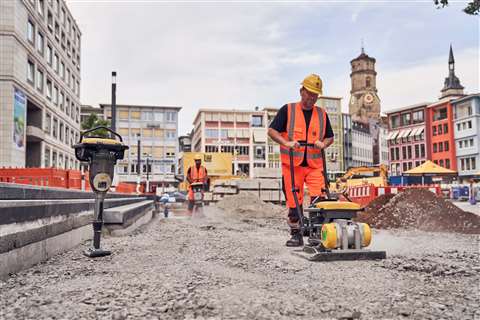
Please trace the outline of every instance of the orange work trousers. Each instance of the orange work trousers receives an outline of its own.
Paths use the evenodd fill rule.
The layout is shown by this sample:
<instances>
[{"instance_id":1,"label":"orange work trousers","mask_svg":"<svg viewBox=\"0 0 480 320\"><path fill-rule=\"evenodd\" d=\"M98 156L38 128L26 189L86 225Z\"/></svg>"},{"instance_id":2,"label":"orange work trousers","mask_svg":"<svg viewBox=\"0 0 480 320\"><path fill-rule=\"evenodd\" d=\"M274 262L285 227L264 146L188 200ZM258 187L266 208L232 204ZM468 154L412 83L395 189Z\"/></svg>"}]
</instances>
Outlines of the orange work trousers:
<instances>
[{"instance_id":1,"label":"orange work trousers","mask_svg":"<svg viewBox=\"0 0 480 320\"><path fill-rule=\"evenodd\" d=\"M308 188L311 197L321 196L324 194L325 184L322 167L318 168L304 167L300 166L296 166L294 169L295 187L299 190L297 194L299 203L301 205L303 204L304 190L304 184L306 184ZM282 165L282 174L284 183L287 206L290 208L297 208L293 197L292 188L292 184L290 170L290 166Z\"/></svg>"}]
</instances>

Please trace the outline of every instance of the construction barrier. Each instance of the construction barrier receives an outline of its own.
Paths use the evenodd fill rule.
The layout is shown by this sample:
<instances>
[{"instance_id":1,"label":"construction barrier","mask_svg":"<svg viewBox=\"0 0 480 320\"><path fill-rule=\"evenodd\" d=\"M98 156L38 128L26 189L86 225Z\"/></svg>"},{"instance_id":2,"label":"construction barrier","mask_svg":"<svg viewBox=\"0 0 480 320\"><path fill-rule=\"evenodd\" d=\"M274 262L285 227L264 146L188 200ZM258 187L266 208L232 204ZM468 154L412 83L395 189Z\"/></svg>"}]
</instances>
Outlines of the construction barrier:
<instances>
[{"instance_id":1,"label":"construction barrier","mask_svg":"<svg viewBox=\"0 0 480 320\"><path fill-rule=\"evenodd\" d=\"M397 186L389 186L379 187L372 185L361 185L359 186L352 186L347 189L348 197L354 202L359 204L363 207L367 206L370 202L379 196L387 194L396 194L403 191L407 189L426 189L434 193L438 196L441 196L442 193L439 185L419 185Z\"/></svg>"},{"instance_id":2,"label":"construction barrier","mask_svg":"<svg viewBox=\"0 0 480 320\"><path fill-rule=\"evenodd\" d=\"M80 190L90 191L91 189L88 178L89 172L85 171L82 178L82 172L78 170L67 170L51 168L0 168L0 182L7 183L23 184L30 185L39 186L60 188ZM137 188L136 184L120 182L116 188L116 192L120 193L133 194L137 193ZM144 188L142 187L140 191L142 193Z\"/></svg>"}]
</instances>

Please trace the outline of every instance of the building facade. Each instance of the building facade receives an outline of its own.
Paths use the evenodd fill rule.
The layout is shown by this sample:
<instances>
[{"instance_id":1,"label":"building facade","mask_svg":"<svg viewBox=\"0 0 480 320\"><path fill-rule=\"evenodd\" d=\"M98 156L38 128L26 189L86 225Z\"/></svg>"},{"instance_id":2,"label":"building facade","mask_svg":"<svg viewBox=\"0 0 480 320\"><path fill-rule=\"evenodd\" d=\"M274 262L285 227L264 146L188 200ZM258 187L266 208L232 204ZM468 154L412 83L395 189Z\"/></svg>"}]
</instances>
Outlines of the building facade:
<instances>
[{"instance_id":1,"label":"building facade","mask_svg":"<svg viewBox=\"0 0 480 320\"><path fill-rule=\"evenodd\" d=\"M234 174L243 174L253 176L253 168L263 168L279 166L279 153L277 154L278 145L267 138L267 132L269 121L273 117L276 112L272 109L257 110L259 109L254 110L214 109L200 109L197 114L194 121L194 131L192 139L192 145L193 151L200 152L225 152L233 154L233 170ZM273 156L272 162L268 158Z\"/></svg>"},{"instance_id":2,"label":"building facade","mask_svg":"<svg viewBox=\"0 0 480 320\"><path fill-rule=\"evenodd\" d=\"M387 142L389 150L389 171L391 176L397 176L401 175L406 171L418 166L423 163L428 159L427 154L427 141L425 131L425 124L426 108L431 103L427 102L417 104L395 109L387 112L389 131L387 138Z\"/></svg>"},{"instance_id":3,"label":"building facade","mask_svg":"<svg viewBox=\"0 0 480 320\"><path fill-rule=\"evenodd\" d=\"M72 146L79 139L80 123L80 69L81 31L63 0L13 0L0 2L0 58L0 166L27 167L36 167L79 168L79 163L75 158Z\"/></svg>"},{"instance_id":4,"label":"building facade","mask_svg":"<svg viewBox=\"0 0 480 320\"><path fill-rule=\"evenodd\" d=\"M327 159L327 171L332 175L338 175L344 171L344 152L343 125L341 107L341 97L334 97L322 96L318 98L317 105L323 108L327 112L334 135L334 143L324 151Z\"/></svg>"},{"instance_id":5,"label":"building facade","mask_svg":"<svg viewBox=\"0 0 480 320\"><path fill-rule=\"evenodd\" d=\"M349 106L349 113L352 117L352 121L367 123L373 119L379 122L380 120L380 99L378 96L378 91L376 85L376 79L377 73L375 70L375 58L368 56L362 47L361 54L350 62L351 66L351 72L350 76L351 80L351 86Z\"/></svg>"},{"instance_id":6,"label":"building facade","mask_svg":"<svg viewBox=\"0 0 480 320\"><path fill-rule=\"evenodd\" d=\"M453 115L454 123L453 127L459 180L464 183L476 173L480 170L480 150L479 146L480 140L480 94L477 93L460 98L452 101Z\"/></svg>"},{"instance_id":7,"label":"building facade","mask_svg":"<svg viewBox=\"0 0 480 320\"><path fill-rule=\"evenodd\" d=\"M117 105L116 110L116 130L122 137L125 144L129 146L124 159L118 162L116 168L118 177L120 182L138 182L139 176L141 181L145 181L148 172L150 185L159 185L163 183L175 183L174 177L177 171L178 157L179 148L178 143L178 113L182 107L168 106L120 105ZM100 104L103 111L104 118L111 121L111 105L107 104ZM138 147L140 144L140 175L138 172Z\"/></svg>"},{"instance_id":8,"label":"building facade","mask_svg":"<svg viewBox=\"0 0 480 320\"><path fill-rule=\"evenodd\" d=\"M342 117L343 139L343 165L344 163L343 171L347 171L351 167L353 166L352 151L352 124L351 115L346 113L342 113Z\"/></svg>"},{"instance_id":9,"label":"building facade","mask_svg":"<svg viewBox=\"0 0 480 320\"><path fill-rule=\"evenodd\" d=\"M80 124L84 123L89 117L92 114L96 114L99 119L101 118L102 119L104 118L103 111L104 110L99 107L96 107L88 105L83 105L81 106L80 115Z\"/></svg>"},{"instance_id":10,"label":"building facade","mask_svg":"<svg viewBox=\"0 0 480 320\"><path fill-rule=\"evenodd\" d=\"M361 122L352 121L351 133L352 149L352 167L367 166L374 166L373 157L373 138L370 133L370 129L368 124Z\"/></svg>"}]
</instances>

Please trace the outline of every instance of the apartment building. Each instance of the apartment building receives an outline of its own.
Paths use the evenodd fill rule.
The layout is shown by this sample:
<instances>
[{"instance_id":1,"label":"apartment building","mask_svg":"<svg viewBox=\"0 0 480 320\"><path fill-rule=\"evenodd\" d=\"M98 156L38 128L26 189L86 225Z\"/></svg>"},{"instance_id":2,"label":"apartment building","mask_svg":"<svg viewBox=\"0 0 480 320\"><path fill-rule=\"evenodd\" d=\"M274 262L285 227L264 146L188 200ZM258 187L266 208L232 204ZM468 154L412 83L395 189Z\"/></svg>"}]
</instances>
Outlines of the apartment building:
<instances>
[{"instance_id":1,"label":"apartment building","mask_svg":"<svg viewBox=\"0 0 480 320\"><path fill-rule=\"evenodd\" d=\"M452 101L453 117L453 124L458 174L460 182L465 183L476 173L480 170L480 149L479 145L480 141L480 94L476 93Z\"/></svg>"},{"instance_id":2,"label":"apartment building","mask_svg":"<svg viewBox=\"0 0 480 320\"><path fill-rule=\"evenodd\" d=\"M351 137L352 147L351 149L352 161L351 165L354 167L365 166L373 166L374 163L373 158L373 138L370 132L369 126L363 122L351 121Z\"/></svg>"},{"instance_id":3,"label":"apartment building","mask_svg":"<svg viewBox=\"0 0 480 320\"><path fill-rule=\"evenodd\" d=\"M325 150L325 154L327 161L327 170L330 174L335 175L339 174L344 171L344 144L343 125L341 107L341 99L343 98L337 97L322 96L318 98L317 105L323 108L327 112L334 135L334 143L330 147Z\"/></svg>"},{"instance_id":4,"label":"apartment building","mask_svg":"<svg viewBox=\"0 0 480 320\"><path fill-rule=\"evenodd\" d=\"M279 166L279 153L274 152L279 149L277 144L267 138L267 132L269 121L274 115L274 109L264 109L260 111L258 107L253 110L217 109L211 109L203 108L198 111L193 123L194 127L194 131L192 139L192 145L193 151L202 152L227 152L233 154L233 173L240 174L253 175L253 168L264 168L274 166ZM269 158L271 154L274 158L270 161Z\"/></svg>"},{"instance_id":5,"label":"apartment building","mask_svg":"<svg viewBox=\"0 0 480 320\"><path fill-rule=\"evenodd\" d=\"M391 177L401 175L406 171L423 164L427 159L427 138L425 134L425 119L426 107L432 103L427 102L424 102L413 105L397 108L387 112L388 122L388 130L387 142L389 150L389 169Z\"/></svg>"},{"instance_id":6,"label":"apartment building","mask_svg":"<svg viewBox=\"0 0 480 320\"><path fill-rule=\"evenodd\" d=\"M80 128L80 69L81 33L64 0L14 0L0 2L0 136L0 166L78 168L80 164L75 158L72 146L78 140Z\"/></svg>"},{"instance_id":7,"label":"apartment building","mask_svg":"<svg viewBox=\"0 0 480 320\"><path fill-rule=\"evenodd\" d=\"M122 104L116 106L116 130L122 137L125 144L129 146L129 150L126 152L124 160L118 162L116 169L120 182L136 182L139 178L144 182L148 174L150 185L159 185L163 183L175 183L174 175L177 171L178 157L179 148L178 143L178 113L182 107L170 106L161 106L127 105ZM104 118L111 121L111 104L99 104L103 111ZM138 171L138 146L140 146L140 175Z\"/></svg>"}]
</instances>

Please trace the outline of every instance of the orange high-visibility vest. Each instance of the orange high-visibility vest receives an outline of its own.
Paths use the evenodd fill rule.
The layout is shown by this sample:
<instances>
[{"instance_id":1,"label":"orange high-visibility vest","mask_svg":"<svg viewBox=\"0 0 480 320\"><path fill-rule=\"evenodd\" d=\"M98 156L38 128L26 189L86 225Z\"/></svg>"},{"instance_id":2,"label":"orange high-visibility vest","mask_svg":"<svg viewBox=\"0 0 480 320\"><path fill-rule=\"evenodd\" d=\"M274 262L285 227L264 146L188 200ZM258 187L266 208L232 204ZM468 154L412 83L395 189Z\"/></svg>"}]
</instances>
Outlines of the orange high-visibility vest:
<instances>
[{"instance_id":1,"label":"orange high-visibility vest","mask_svg":"<svg viewBox=\"0 0 480 320\"><path fill-rule=\"evenodd\" d=\"M197 170L197 168L194 164L194 166L191 166L189 171L190 175L189 175L191 183L192 182L204 182L206 181L206 177L207 175L206 170L204 166L200 166Z\"/></svg>"},{"instance_id":2,"label":"orange high-visibility vest","mask_svg":"<svg viewBox=\"0 0 480 320\"><path fill-rule=\"evenodd\" d=\"M311 144L318 140L323 141L325 136L326 126L326 113L322 108L315 106L313 107L312 114L307 134L306 124L302 109L302 105L299 101L298 103L288 103L287 131L281 133L282 137L287 140L306 141ZM318 148L307 147L307 151L306 155L308 166L314 168L319 168L323 167L321 152ZM303 161L306 147L293 148L293 160L294 166L300 166ZM289 153L289 148L280 145L281 160L283 164L290 166Z\"/></svg>"}]
</instances>

